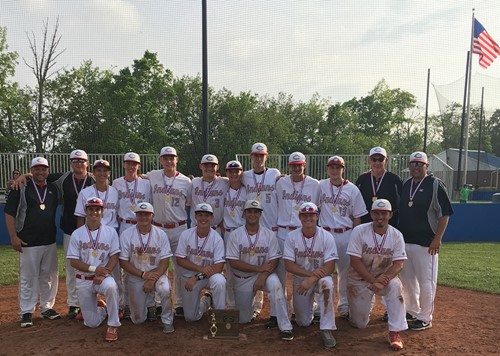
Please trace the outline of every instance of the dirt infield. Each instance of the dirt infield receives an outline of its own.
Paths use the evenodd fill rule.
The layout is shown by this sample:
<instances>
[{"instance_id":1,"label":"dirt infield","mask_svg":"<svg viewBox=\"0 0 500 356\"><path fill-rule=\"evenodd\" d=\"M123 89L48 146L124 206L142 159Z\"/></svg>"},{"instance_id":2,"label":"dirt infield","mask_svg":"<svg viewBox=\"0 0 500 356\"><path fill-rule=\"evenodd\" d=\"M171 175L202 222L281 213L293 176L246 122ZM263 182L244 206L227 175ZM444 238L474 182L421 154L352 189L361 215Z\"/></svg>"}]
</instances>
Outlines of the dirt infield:
<instances>
[{"instance_id":1,"label":"dirt infield","mask_svg":"<svg viewBox=\"0 0 500 356\"><path fill-rule=\"evenodd\" d=\"M174 325L177 331L167 335L162 333L160 322L147 322L142 325L134 325L129 321L123 321L119 331L119 341L112 343L104 342L105 325L93 330L83 326L82 322L67 320L65 316L59 320L41 319L38 310L34 315L34 327L21 329L19 323L17 296L17 286L0 287L0 355L61 355L65 354L92 355L132 354L137 355L167 354L174 355L257 355L272 354L295 355L321 354L360 355L417 355L485 355L498 354L500 347L498 327L495 321L500 312L500 296L438 286L433 328L421 332L407 331L402 333L405 349L399 352L390 351L387 340L387 324L381 321L383 311L378 300L372 314L372 320L366 330L353 329L347 321L336 318L338 330L333 333L338 343L333 351L325 350L322 346L318 325L313 325L307 328L294 327L295 339L289 342L280 340L278 329L266 330L263 324L268 316L267 301L261 316L251 324L242 325L239 331L247 336L247 340L241 341L202 340L208 332L206 317L195 323L186 323L183 319L175 318ZM55 309L66 314L66 292L64 280L60 280Z\"/></svg>"}]
</instances>

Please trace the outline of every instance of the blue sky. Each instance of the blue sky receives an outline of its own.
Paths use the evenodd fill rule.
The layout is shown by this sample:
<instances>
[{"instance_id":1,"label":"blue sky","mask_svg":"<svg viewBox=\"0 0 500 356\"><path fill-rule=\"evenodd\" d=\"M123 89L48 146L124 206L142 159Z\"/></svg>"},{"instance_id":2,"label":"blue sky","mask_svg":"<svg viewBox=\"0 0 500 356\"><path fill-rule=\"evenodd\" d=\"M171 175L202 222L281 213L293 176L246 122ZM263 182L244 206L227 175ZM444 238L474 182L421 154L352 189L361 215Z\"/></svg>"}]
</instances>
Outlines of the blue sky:
<instances>
[{"instance_id":1,"label":"blue sky","mask_svg":"<svg viewBox=\"0 0 500 356\"><path fill-rule=\"evenodd\" d=\"M427 69L431 68L431 82L438 85L455 82L463 76L470 35L472 8L476 9L476 17L496 41L500 43L500 0L474 1L470 0L416 1L387 0L371 1L299 0L208 0L209 84L217 90L224 87L236 93L244 91L275 96L280 92L291 94L297 100L307 101L315 93L334 102L365 96L383 77L391 88L400 88L416 95L419 105L425 105ZM48 19L52 25L59 16L61 40L60 48L67 50L59 57L57 69L76 67L89 58L100 68L117 70L130 65L147 50L158 53L160 61L177 76L201 74L201 0L159 0L155 1L97 0L0 0L0 26L7 27L9 50L19 52L20 59L14 79L22 84L34 84L34 78L22 60L23 56L29 63L32 59L25 32L40 34L43 21ZM478 57L473 58L473 73L500 78L500 58L487 70L478 67ZM500 85L492 84L500 81L490 80L486 92L486 107L500 96ZM437 112L439 107L433 90L430 96L430 112ZM464 85L459 82L453 90L460 101ZM480 89L474 89L472 103L479 100Z\"/></svg>"}]
</instances>

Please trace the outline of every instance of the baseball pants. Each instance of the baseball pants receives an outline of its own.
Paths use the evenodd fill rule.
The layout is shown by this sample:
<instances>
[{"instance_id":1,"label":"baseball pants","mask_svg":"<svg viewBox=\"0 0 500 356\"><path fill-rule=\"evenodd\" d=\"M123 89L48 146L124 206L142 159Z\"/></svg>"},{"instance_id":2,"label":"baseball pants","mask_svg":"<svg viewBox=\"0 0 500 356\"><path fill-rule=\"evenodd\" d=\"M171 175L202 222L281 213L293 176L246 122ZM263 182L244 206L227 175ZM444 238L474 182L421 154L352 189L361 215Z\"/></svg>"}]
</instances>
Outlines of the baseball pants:
<instances>
[{"instance_id":1,"label":"baseball pants","mask_svg":"<svg viewBox=\"0 0 500 356\"><path fill-rule=\"evenodd\" d=\"M182 294L177 291L184 289L181 279L180 273L178 273L179 269L176 261L175 254L181 233L187 229L186 224L170 229L165 228L161 228L167 235L169 239L171 250L174 255L171 260L173 262L174 272L174 289L173 287L174 295L174 308L183 307Z\"/></svg>"},{"instance_id":2,"label":"baseball pants","mask_svg":"<svg viewBox=\"0 0 500 356\"><path fill-rule=\"evenodd\" d=\"M181 277L181 283L183 287L181 289L181 296L183 301L184 315L186 321L196 321L201 319L203 315L210 307L210 298L204 296L200 298L200 292L204 289L208 289L212 290L214 309L225 309L226 278L222 274L217 273L208 278L197 282L192 291L187 291L184 286L188 278L184 277Z\"/></svg>"},{"instance_id":3,"label":"baseball pants","mask_svg":"<svg viewBox=\"0 0 500 356\"><path fill-rule=\"evenodd\" d=\"M73 306L77 307L80 305L78 299L76 289L75 269L71 265L69 260L65 258L66 281L67 295L67 306ZM64 256L66 256L68 248L70 243L71 235L64 234L63 239L63 244Z\"/></svg>"},{"instance_id":4,"label":"baseball pants","mask_svg":"<svg viewBox=\"0 0 500 356\"><path fill-rule=\"evenodd\" d=\"M349 305L347 295L347 274L350 264L350 257L347 253L347 249L351 233L351 231L347 231L340 234L333 234L335 241L339 258L336 262L338 273L337 290L338 288L338 301L337 310L340 315L346 315L349 310Z\"/></svg>"}]
</instances>

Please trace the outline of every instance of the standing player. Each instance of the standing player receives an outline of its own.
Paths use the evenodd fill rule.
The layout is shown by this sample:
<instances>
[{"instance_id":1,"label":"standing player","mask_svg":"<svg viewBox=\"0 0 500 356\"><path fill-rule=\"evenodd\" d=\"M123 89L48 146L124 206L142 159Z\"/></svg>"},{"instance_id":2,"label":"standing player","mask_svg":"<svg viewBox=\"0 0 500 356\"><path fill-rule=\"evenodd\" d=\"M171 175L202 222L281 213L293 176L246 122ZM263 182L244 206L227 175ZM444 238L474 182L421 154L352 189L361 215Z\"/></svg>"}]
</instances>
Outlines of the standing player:
<instances>
[{"instance_id":1,"label":"standing player","mask_svg":"<svg viewBox=\"0 0 500 356\"><path fill-rule=\"evenodd\" d=\"M172 252L175 254L181 233L187 229L187 220L186 203L191 200L191 180L181 173L177 171L177 165L179 160L176 149L167 145L161 149L159 159L163 169L150 171L147 175L150 182L151 190L151 198L155 213L153 224L161 229L167 234ZM175 315L179 316L183 316L182 298L180 292L181 288L180 279L180 275L177 271L176 259L173 257L174 269Z\"/></svg>"},{"instance_id":2,"label":"standing player","mask_svg":"<svg viewBox=\"0 0 500 356\"><path fill-rule=\"evenodd\" d=\"M85 325L92 328L98 327L107 316L108 320L108 325L105 337L105 341L114 341L118 340L117 328L121 325L118 314L119 295L117 284L111 274L118 262L118 257L120 252L118 235L114 228L101 223L104 209L104 202L96 197L91 197L85 202L86 223L74 231L72 235L66 258L70 260L71 265L77 272L75 276L77 280L77 292ZM97 302L97 294L103 295L106 299L106 307L102 301Z\"/></svg>"},{"instance_id":3,"label":"standing player","mask_svg":"<svg viewBox=\"0 0 500 356\"><path fill-rule=\"evenodd\" d=\"M249 323L253 317L253 302L256 292L260 290L266 290L269 294L269 298L276 314L278 325L281 331L280 337L284 340L293 340L292 326L288 317L288 306L282 285L274 271L282 255L277 242L275 234L270 230L260 225L259 221L263 210L259 201L255 200L249 200L245 203L244 210L245 225L233 231L230 238L226 243L227 248L226 257L233 270L234 275L236 308L239 309L240 323Z\"/></svg>"},{"instance_id":4,"label":"standing player","mask_svg":"<svg viewBox=\"0 0 500 356\"><path fill-rule=\"evenodd\" d=\"M52 320L60 318L60 314L51 308L54 304L58 286L58 270L56 240L56 229L55 220L58 203L58 193L57 188L46 180L49 173L48 161L42 157L35 157L31 163L31 170L32 178L27 185L18 190L12 190L5 207L5 218L13 249L19 252L19 301L21 321L21 327L28 327L33 325L32 316L40 295L40 302L41 316Z\"/></svg>"},{"instance_id":5,"label":"standing player","mask_svg":"<svg viewBox=\"0 0 500 356\"><path fill-rule=\"evenodd\" d=\"M338 311L341 317L348 318L349 314L349 306L347 298L347 273L349 266L349 257L346 252L350 237L352 228L360 224L362 216L366 214L366 209L360 191L354 184L343 178L345 163L343 158L339 156L333 156L328 159L327 166L327 171L330 178L321 180L319 184L320 188L320 198L321 210L319 220L320 226L334 236L339 258L337 263L338 275L338 291L339 295L338 306Z\"/></svg>"},{"instance_id":6,"label":"standing player","mask_svg":"<svg viewBox=\"0 0 500 356\"><path fill-rule=\"evenodd\" d=\"M225 309L225 301L226 281L222 273L225 261L224 250L224 243L220 235L213 228L213 210L211 205L206 203L197 204L194 211L197 222L196 226L185 231L181 235L175 255L182 274L181 279L182 286L181 291L185 321L199 321L212 304L212 297L214 309ZM204 289L210 289L214 295L207 293L200 299L199 294Z\"/></svg>"},{"instance_id":7,"label":"standing player","mask_svg":"<svg viewBox=\"0 0 500 356\"><path fill-rule=\"evenodd\" d=\"M441 245L441 241L447 226L449 218L453 211L445 186L439 179L427 173L428 164L427 155L423 152L415 152L410 155L409 168L411 177L404 182L400 207L400 220L399 227L404 237L408 260L401 272L401 278L404 288L404 296L408 313L417 319L408 325L411 330L424 330L432 327L432 316L437 283L438 255Z\"/></svg>"},{"instance_id":8,"label":"standing player","mask_svg":"<svg viewBox=\"0 0 500 356\"><path fill-rule=\"evenodd\" d=\"M167 274L169 258L173 256L166 234L159 228L152 225L154 214L153 206L145 201L138 204L135 210L137 225L131 227L123 232L120 237L121 241L120 266L127 272L124 279L124 283L130 303L131 320L135 324L143 323L149 315L157 316L154 304L154 292L156 292L161 300L163 332L170 333L174 331L173 322L173 311L169 280Z\"/></svg>"},{"instance_id":9,"label":"standing player","mask_svg":"<svg viewBox=\"0 0 500 356\"><path fill-rule=\"evenodd\" d=\"M332 348L336 346L336 341L331 331L336 330L334 304L334 284L332 276L335 266L335 262L338 258L335 242L331 234L325 230L317 227L318 209L314 203L307 202L300 205L299 216L302 227L289 233L286 240L283 256L287 272L293 274L293 306L296 317L296 321L299 326L309 326L312 322L314 315L313 305L315 293L319 293L320 327L323 343L326 348Z\"/></svg>"},{"instance_id":10,"label":"standing player","mask_svg":"<svg viewBox=\"0 0 500 356\"><path fill-rule=\"evenodd\" d=\"M375 293L384 296L388 314L389 342L392 349L397 351L404 347L399 332L408 328L405 316L405 307L402 294L402 284L398 276L403 268L403 262L406 258L405 247L402 234L395 228L389 225L389 221L392 216L392 208L390 202L385 199L378 199L372 203L371 214L372 222L356 226L352 232L347 252L350 257L350 267L348 275L348 294L351 325L358 328L366 328L369 321L373 298Z\"/></svg>"},{"instance_id":11,"label":"standing player","mask_svg":"<svg viewBox=\"0 0 500 356\"><path fill-rule=\"evenodd\" d=\"M202 177L197 177L192 180L192 206L202 203L207 203L211 205L213 209L213 213L212 228L214 229L220 234L223 220L224 206L224 199L229 187L228 178L218 177L217 172L219 166L217 157L215 155L207 154L202 157L199 167L202 172ZM191 226L195 226L197 224L196 217L193 210L191 212Z\"/></svg>"}]
</instances>

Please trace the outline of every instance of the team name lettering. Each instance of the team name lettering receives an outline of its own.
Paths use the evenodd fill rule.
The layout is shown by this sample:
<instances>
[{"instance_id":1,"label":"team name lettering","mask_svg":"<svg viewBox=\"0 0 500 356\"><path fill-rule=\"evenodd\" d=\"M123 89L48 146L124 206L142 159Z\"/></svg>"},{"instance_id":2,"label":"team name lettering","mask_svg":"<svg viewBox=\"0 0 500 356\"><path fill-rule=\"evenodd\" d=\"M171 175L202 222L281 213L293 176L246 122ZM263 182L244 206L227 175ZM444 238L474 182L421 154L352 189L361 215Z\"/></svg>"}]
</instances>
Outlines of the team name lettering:
<instances>
[{"instance_id":1,"label":"team name lettering","mask_svg":"<svg viewBox=\"0 0 500 356\"><path fill-rule=\"evenodd\" d=\"M381 255L392 256L393 254L393 250L388 248L382 248L380 252L377 252L376 248L374 247L370 247L365 243L362 248L363 254L377 254Z\"/></svg>"},{"instance_id":2,"label":"team name lettering","mask_svg":"<svg viewBox=\"0 0 500 356\"><path fill-rule=\"evenodd\" d=\"M211 251L207 251L203 250L199 255L200 256L207 259L213 259L214 257L214 253ZM193 255L194 256L198 255L198 250L196 246L196 248L192 248L189 244L187 247L188 253L189 255Z\"/></svg>"},{"instance_id":3,"label":"team name lettering","mask_svg":"<svg viewBox=\"0 0 500 356\"><path fill-rule=\"evenodd\" d=\"M160 247L147 247L145 251L143 251L141 246L137 245L131 244L131 251L134 251L136 255L137 254L145 253L148 254L160 254L161 252L161 251Z\"/></svg>"},{"instance_id":4,"label":"team name lettering","mask_svg":"<svg viewBox=\"0 0 500 356\"><path fill-rule=\"evenodd\" d=\"M213 190L209 192L208 197L217 197L225 195L222 189L220 190ZM203 190L197 187L196 187L194 191L194 194L198 196L203 196L204 194Z\"/></svg>"},{"instance_id":5,"label":"team name lettering","mask_svg":"<svg viewBox=\"0 0 500 356\"><path fill-rule=\"evenodd\" d=\"M118 194L119 200L124 199L130 199L130 192L127 191L127 192L118 191ZM135 191L134 194L134 198L138 199L145 200L145 194L142 193L138 191Z\"/></svg>"},{"instance_id":6,"label":"team name lettering","mask_svg":"<svg viewBox=\"0 0 500 356\"><path fill-rule=\"evenodd\" d=\"M304 258L311 257L315 259L323 259L324 257L324 252L322 251L312 251L312 254L305 253L307 252L305 251L300 250L297 248L294 249L296 259L297 258Z\"/></svg>"},{"instance_id":7,"label":"team name lettering","mask_svg":"<svg viewBox=\"0 0 500 356\"><path fill-rule=\"evenodd\" d=\"M328 196L326 193L322 193L320 197L320 200L322 203L333 204L334 200L334 199L335 198L328 194ZM337 205L348 206L350 205L350 199L343 198L341 197L336 203Z\"/></svg>"},{"instance_id":8,"label":"team name lettering","mask_svg":"<svg viewBox=\"0 0 500 356\"><path fill-rule=\"evenodd\" d=\"M309 202L312 200L311 195L301 194L295 191L292 193L288 193L290 192L283 191L282 194L282 200L291 200L296 201Z\"/></svg>"},{"instance_id":9,"label":"team name lettering","mask_svg":"<svg viewBox=\"0 0 500 356\"><path fill-rule=\"evenodd\" d=\"M166 190L165 186L159 186L156 184L155 184L152 190L153 194L166 194L167 190ZM172 188L169 193L171 195L180 197L185 196L186 196L182 190L174 188Z\"/></svg>"},{"instance_id":10,"label":"team name lettering","mask_svg":"<svg viewBox=\"0 0 500 356\"><path fill-rule=\"evenodd\" d=\"M86 242L80 241L79 244L80 249L85 250L90 249L94 249L94 248L91 243L92 242ZM95 249L106 251L109 251L110 249L110 245L106 243L99 242L96 247Z\"/></svg>"},{"instance_id":11,"label":"team name lettering","mask_svg":"<svg viewBox=\"0 0 500 356\"><path fill-rule=\"evenodd\" d=\"M274 185L264 184L260 190L260 192L272 192L275 190L275 186ZM247 184L246 187L247 193L258 193L259 191L258 187L254 185Z\"/></svg>"},{"instance_id":12,"label":"team name lettering","mask_svg":"<svg viewBox=\"0 0 500 356\"><path fill-rule=\"evenodd\" d=\"M269 250L269 247L259 246L258 246L253 249L256 254L268 254ZM240 254L249 254L250 250L251 249L247 246L243 246L241 243L239 246L239 250Z\"/></svg>"}]
</instances>

